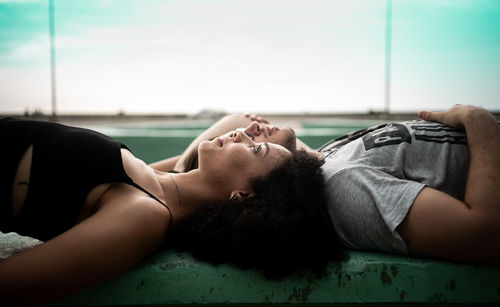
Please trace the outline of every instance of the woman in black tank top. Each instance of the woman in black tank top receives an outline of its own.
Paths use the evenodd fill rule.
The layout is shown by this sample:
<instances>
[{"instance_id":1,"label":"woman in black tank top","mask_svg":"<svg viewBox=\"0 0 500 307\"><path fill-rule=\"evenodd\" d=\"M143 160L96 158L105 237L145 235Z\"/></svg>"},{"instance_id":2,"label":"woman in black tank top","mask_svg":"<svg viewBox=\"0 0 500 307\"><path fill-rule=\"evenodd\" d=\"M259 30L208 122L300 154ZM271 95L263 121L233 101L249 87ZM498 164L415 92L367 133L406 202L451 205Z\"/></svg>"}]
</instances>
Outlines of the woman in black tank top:
<instances>
[{"instance_id":1,"label":"woman in black tank top","mask_svg":"<svg viewBox=\"0 0 500 307\"><path fill-rule=\"evenodd\" d=\"M3 303L10 304L45 302L74 293L96 282L129 269L161 244L188 250L213 261L228 261L247 267L262 269L268 273L285 274L309 266L318 271L324 268L331 255L341 255L328 247L332 228L324 213L323 184L319 161L300 151L291 152L280 145L257 142L241 131L202 142L198 150L199 168L187 173L166 173L152 168L133 156L126 146L94 131L47 122L10 119L0 119L0 136L4 145L0 153L0 162L4 166L0 178L0 227L2 232L12 231L43 240L43 244L10 257L0 263L0 294ZM274 243L285 238L289 241L278 249ZM316 240L310 240L310 233L317 234ZM309 227L309 234L304 236L304 227Z\"/></svg>"},{"instance_id":2,"label":"woman in black tank top","mask_svg":"<svg viewBox=\"0 0 500 307\"><path fill-rule=\"evenodd\" d=\"M125 146L95 132L46 123L0 120L0 135L5 147L0 152L3 170L0 176L0 227L50 239L43 244L0 262L0 294L5 303L42 302L73 293L90 284L130 268L162 242L166 245L192 251L197 257L218 263L227 261L246 268L258 268L270 275L282 275L306 268L320 273L329 259L341 259L342 252L325 208L324 185L318 160L301 150L291 153L267 143L274 130L258 131L254 124L253 130L232 132L220 138L214 136L225 132L230 123L222 129L210 130L197 138L186 152L192 152L197 146L198 168L186 174L168 174L160 171L184 166L186 155L151 164L154 170L135 158ZM500 133L499 126L491 114L482 109L469 106L456 106L442 113L421 112L418 117L465 129L471 155L471 164L464 203L427 187L419 194L406 218L397 229L412 254L467 261L497 263L500 258L498 201ZM27 181L15 181L19 161L32 148L31 175ZM77 215L82 206L76 195L84 194L84 206L95 191L95 184L105 187L87 214ZM17 214L13 214L12 192L17 184L27 189L25 200ZM68 131L63 145L59 143L50 130ZM44 201L37 202L36 186L46 188ZM73 133L82 135L83 141L74 142ZM50 148L69 151L61 155L55 154ZM306 148L297 140L296 149ZM79 182L75 189L70 182ZM87 158L67 158L81 155Z\"/></svg>"}]
</instances>

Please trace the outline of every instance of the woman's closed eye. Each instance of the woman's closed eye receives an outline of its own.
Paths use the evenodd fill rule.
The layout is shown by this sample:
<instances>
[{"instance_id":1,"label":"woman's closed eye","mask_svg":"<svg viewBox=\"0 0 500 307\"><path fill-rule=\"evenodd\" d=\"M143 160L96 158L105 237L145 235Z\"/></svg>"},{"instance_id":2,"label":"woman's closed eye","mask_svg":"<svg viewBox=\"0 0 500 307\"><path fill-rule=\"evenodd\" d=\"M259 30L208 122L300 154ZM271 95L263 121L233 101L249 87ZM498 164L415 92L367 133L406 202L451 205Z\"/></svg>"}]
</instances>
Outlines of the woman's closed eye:
<instances>
[{"instance_id":1,"label":"woman's closed eye","mask_svg":"<svg viewBox=\"0 0 500 307\"><path fill-rule=\"evenodd\" d=\"M257 154L261 151L262 147L262 144L258 145L260 146L253 146L254 150L254 153Z\"/></svg>"}]
</instances>

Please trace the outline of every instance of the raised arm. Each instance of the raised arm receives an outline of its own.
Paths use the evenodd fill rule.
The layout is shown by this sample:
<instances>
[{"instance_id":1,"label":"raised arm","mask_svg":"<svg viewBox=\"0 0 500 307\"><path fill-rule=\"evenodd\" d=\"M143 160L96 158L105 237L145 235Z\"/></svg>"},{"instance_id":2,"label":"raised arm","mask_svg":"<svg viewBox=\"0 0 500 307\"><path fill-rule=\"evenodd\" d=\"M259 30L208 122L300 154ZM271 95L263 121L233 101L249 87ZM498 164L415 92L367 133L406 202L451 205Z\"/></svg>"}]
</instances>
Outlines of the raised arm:
<instances>
[{"instance_id":1,"label":"raised arm","mask_svg":"<svg viewBox=\"0 0 500 307\"><path fill-rule=\"evenodd\" d=\"M175 170L179 171L183 171L186 160L190 155L191 151L195 150L202 141L208 140L224 134L235 129L245 127L251 122L250 116L242 114L231 114L224 117L218 121L202 133L194 140L191 143L186 149L180 157L175 166Z\"/></svg>"},{"instance_id":2,"label":"raised arm","mask_svg":"<svg viewBox=\"0 0 500 307\"><path fill-rule=\"evenodd\" d=\"M224 117L215 123L195 139L191 143L181 155L170 158L150 164L152 168L162 171L167 171L174 170L180 172L185 171L185 166L188 159L193 157L192 151L197 150L198 145L203 141L212 139L239 128L244 128L254 121L269 124L267 120L261 117L251 114L232 114ZM301 149L309 152L314 156L318 155L319 156L317 152L313 150L299 139L297 137L296 144L297 149Z\"/></svg>"},{"instance_id":3,"label":"raised arm","mask_svg":"<svg viewBox=\"0 0 500 307\"><path fill-rule=\"evenodd\" d=\"M406 218L398 228L398 230L407 243L410 253L458 260L500 264L500 154L500 130L496 121L492 114L483 109L471 106L457 105L446 111L442 112L420 112L419 117L426 120L439 122L453 127L465 129L467 136L470 155L470 166L468 174L464 202L460 201L446 194L430 188L424 188L414 202Z\"/></svg>"},{"instance_id":4,"label":"raised arm","mask_svg":"<svg viewBox=\"0 0 500 307\"><path fill-rule=\"evenodd\" d=\"M192 150L195 150L202 141L208 140L224 134L235 129L245 127L254 120L267 123L267 120L257 116L248 114L231 114L225 116L210 127L193 140L185 150L182 155L170 158L150 164L152 168L162 171L171 171L169 170L183 171L183 167Z\"/></svg>"},{"instance_id":5,"label":"raised arm","mask_svg":"<svg viewBox=\"0 0 500 307\"><path fill-rule=\"evenodd\" d=\"M172 157L159 161L149 164L149 166L156 170L164 172L168 172L169 171L174 170L175 167L181 156L182 155L178 155L173 157Z\"/></svg>"},{"instance_id":6,"label":"raised arm","mask_svg":"<svg viewBox=\"0 0 500 307\"><path fill-rule=\"evenodd\" d=\"M93 215L64 233L49 241L38 246L15 255L0 262L0 294L2 305L9 306L31 304L37 304L61 298L77 292L92 284L128 270L159 245L168 226L168 213L153 200L147 199L145 201L119 205L111 203L106 207L101 208Z\"/></svg>"}]
</instances>

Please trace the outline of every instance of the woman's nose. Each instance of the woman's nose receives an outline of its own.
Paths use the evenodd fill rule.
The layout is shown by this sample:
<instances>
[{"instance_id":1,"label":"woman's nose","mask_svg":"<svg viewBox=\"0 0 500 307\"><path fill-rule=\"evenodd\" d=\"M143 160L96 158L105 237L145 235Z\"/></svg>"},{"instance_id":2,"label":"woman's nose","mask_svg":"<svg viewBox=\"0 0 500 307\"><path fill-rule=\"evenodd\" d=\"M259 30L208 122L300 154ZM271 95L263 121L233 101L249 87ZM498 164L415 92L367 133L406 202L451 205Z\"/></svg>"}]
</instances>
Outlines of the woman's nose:
<instances>
[{"instance_id":1,"label":"woman's nose","mask_svg":"<svg viewBox=\"0 0 500 307\"><path fill-rule=\"evenodd\" d=\"M235 143L242 142L249 142L249 143L253 142L251 138L248 136L246 132L239 130L237 130L234 135L233 140Z\"/></svg>"},{"instance_id":2,"label":"woman's nose","mask_svg":"<svg viewBox=\"0 0 500 307\"><path fill-rule=\"evenodd\" d=\"M241 131L245 133L252 141L255 139L255 136L250 132L246 129L244 128L238 128L232 133L235 133L237 131ZM231 134L232 137L235 134Z\"/></svg>"}]
</instances>

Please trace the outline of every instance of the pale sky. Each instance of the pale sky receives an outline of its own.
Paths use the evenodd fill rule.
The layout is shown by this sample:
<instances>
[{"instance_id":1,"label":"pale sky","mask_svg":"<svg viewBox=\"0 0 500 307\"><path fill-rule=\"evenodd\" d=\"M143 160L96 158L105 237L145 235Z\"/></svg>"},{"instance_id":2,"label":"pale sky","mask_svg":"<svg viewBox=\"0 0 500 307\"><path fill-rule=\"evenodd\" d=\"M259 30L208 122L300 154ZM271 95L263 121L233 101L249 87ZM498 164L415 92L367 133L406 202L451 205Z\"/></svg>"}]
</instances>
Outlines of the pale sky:
<instances>
[{"instance_id":1,"label":"pale sky","mask_svg":"<svg viewBox=\"0 0 500 307\"><path fill-rule=\"evenodd\" d=\"M57 99L59 113L115 113L122 109L125 113L195 113L203 109L231 112L282 113L311 112L355 112L380 111L384 109L385 29L385 0L259 1L148 0L66 1L55 0ZM492 110L500 110L500 0L393 0L391 111L415 111L423 108L442 109L457 103L477 104ZM48 1L0 1L0 113L21 113L27 110L39 109L46 113L51 113Z\"/></svg>"}]
</instances>

